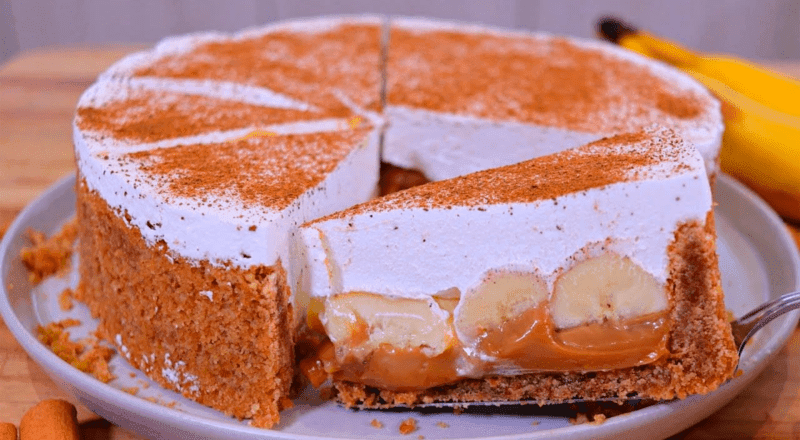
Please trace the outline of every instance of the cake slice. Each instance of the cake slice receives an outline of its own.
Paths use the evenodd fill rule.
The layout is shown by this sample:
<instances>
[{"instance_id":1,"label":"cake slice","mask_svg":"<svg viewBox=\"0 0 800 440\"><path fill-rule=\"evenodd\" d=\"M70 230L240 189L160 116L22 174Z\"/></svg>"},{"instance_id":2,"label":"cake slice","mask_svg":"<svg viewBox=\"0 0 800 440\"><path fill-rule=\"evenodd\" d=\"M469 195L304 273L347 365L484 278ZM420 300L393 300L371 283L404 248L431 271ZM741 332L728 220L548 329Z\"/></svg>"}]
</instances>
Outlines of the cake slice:
<instances>
[{"instance_id":1,"label":"cake slice","mask_svg":"<svg viewBox=\"0 0 800 440\"><path fill-rule=\"evenodd\" d=\"M209 81L240 84L269 90L286 97L304 102L317 109L346 112L353 108L374 112L380 110L382 39L383 17L365 15L326 17L289 21L239 32L234 35L215 33L203 33L166 39L153 50L128 59L112 67L105 75L144 78L158 78L192 82Z\"/></svg>"},{"instance_id":2,"label":"cake slice","mask_svg":"<svg viewBox=\"0 0 800 440\"><path fill-rule=\"evenodd\" d=\"M392 18L387 50L385 117L391 121L385 135L384 160L396 166L420 171L431 181L446 179L481 170L506 165L576 147L611 135L636 131L656 123L672 129L701 151L710 175L716 172L723 127L718 102L701 86L688 76L661 64L605 43L550 35L416 18Z\"/></svg>"},{"instance_id":3,"label":"cake slice","mask_svg":"<svg viewBox=\"0 0 800 440\"><path fill-rule=\"evenodd\" d=\"M295 368L294 351L298 314L294 312L293 273L293 235L300 224L372 198L377 188L379 128L348 111L334 112L291 103L267 93L250 94L239 85L194 84L161 80L106 76L91 87L80 100L74 124L75 155L78 167L77 204L79 230L80 284L77 295L100 320L98 330L128 362L165 387L238 418L251 418L255 426L271 427L279 421L279 411L287 405Z\"/></svg>"},{"instance_id":4,"label":"cake slice","mask_svg":"<svg viewBox=\"0 0 800 440\"><path fill-rule=\"evenodd\" d=\"M117 79L109 78L97 82L87 89L76 112L75 124L85 136L90 136L96 144L106 143L109 149L117 149L123 142L130 149L145 149L172 143L176 139L182 143L190 143L196 140L203 141L215 138L219 140L248 134L253 131L270 132L292 132L303 131L303 125L307 126L306 131L318 131L325 121L332 127L345 127L358 116L352 112L314 109L300 102L294 102L246 87L232 84L222 87L209 84L204 88L196 88L186 83L134 78Z\"/></svg>"},{"instance_id":5,"label":"cake slice","mask_svg":"<svg viewBox=\"0 0 800 440\"><path fill-rule=\"evenodd\" d=\"M325 372L333 378L339 400L345 404L379 407L449 401L590 399L638 397L664 399L711 391L731 375L738 359L726 318L716 256L711 193L703 159L696 149L667 129L652 129L606 138L575 149L515 164L416 187L373 200L301 226L304 253L303 288L311 296L308 323L329 338L303 366L307 371Z\"/></svg>"}]
</instances>

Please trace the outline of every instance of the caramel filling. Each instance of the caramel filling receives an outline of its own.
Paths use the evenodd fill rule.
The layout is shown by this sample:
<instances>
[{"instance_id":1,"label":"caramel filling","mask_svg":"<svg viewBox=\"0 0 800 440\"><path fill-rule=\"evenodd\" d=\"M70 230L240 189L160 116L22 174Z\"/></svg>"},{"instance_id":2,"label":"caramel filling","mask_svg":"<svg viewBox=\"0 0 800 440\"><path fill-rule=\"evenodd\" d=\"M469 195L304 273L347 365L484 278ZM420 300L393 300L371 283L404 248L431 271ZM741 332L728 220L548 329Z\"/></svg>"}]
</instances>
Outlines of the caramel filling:
<instances>
[{"instance_id":1,"label":"caramel filling","mask_svg":"<svg viewBox=\"0 0 800 440\"><path fill-rule=\"evenodd\" d=\"M398 167L385 162L381 162L379 186L380 190L380 195L386 195L430 182L420 171Z\"/></svg>"},{"instance_id":2,"label":"caramel filling","mask_svg":"<svg viewBox=\"0 0 800 440\"><path fill-rule=\"evenodd\" d=\"M591 371L608 370L642 365L653 361L667 353L668 326L666 313L658 313L620 322L593 323L566 329L555 329L545 307L540 306L529 310L514 319L507 321L498 328L485 333L478 344L478 350L496 358L510 360L521 369L527 371Z\"/></svg>"},{"instance_id":3,"label":"caramel filling","mask_svg":"<svg viewBox=\"0 0 800 440\"><path fill-rule=\"evenodd\" d=\"M354 356L347 356L338 364L338 368L333 374L333 379L362 383L366 385L399 391L409 391L425 389L457 381L461 378L456 368L460 361L464 361L464 355L458 347L447 348L443 353L430 357L423 353L419 347L407 347L399 348L386 344L382 344L364 359L360 360Z\"/></svg>"},{"instance_id":4,"label":"caramel filling","mask_svg":"<svg viewBox=\"0 0 800 440\"><path fill-rule=\"evenodd\" d=\"M551 289L537 273L504 269L488 270L477 285L462 294L457 288L447 289L424 299L394 298L366 292L350 292L313 300L309 308L309 327L322 330L331 341L319 349L315 358L300 366L318 382L324 374L334 378L397 391L420 390L461 380L489 375L513 375L538 372L587 372L628 368L648 364L669 354L667 346L671 324L668 294L659 282L630 259L608 252L576 263L557 278Z\"/></svg>"},{"instance_id":5,"label":"caramel filling","mask_svg":"<svg viewBox=\"0 0 800 440\"><path fill-rule=\"evenodd\" d=\"M549 315L546 301L493 329L484 329L472 350L466 350L462 341L456 341L441 352L431 354L428 346L396 346L389 343L382 343L367 348L371 332L375 331L363 318L357 317L349 327L350 337L334 344L327 340L316 350L316 356L301 361L301 370L318 386L329 376L336 380L345 380L397 391L419 390L450 383L469 377L537 372L596 371L631 367L646 364L668 354L667 345L669 329L668 312L651 313L645 316L619 322L592 323L565 329L556 329ZM361 292L354 294L343 294L338 297L371 295L375 301L379 296ZM482 356L468 353L482 353Z\"/></svg>"}]
</instances>

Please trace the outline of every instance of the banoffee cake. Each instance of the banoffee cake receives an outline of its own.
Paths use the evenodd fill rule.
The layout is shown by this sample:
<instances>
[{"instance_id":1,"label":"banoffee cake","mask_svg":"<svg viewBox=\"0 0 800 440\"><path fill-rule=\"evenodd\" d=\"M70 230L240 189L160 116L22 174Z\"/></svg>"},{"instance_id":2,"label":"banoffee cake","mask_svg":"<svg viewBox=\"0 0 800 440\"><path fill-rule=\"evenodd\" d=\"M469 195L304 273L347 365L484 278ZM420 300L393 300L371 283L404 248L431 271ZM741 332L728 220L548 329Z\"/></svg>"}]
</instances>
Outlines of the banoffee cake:
<instances>
[{"instance_id":1,"label":"banoffee cake","mask_svg":"<svg viewBox=\"0 0 800 440\"><path fill-rule=\"evenodd\" d=\"M305 248L304 288L312 295L309 321L330 339L306 367L332 375L341 402L376 407L448 401L520 400L547 401L630 397L666 399L710 391L731 376L737 357L725 312L716 255L711 193L702 158L696 149L666 129L618 135L548 156L407 189L307 223L300 228Z\"/></svg>"},{"instance_id":2,"label":"banoffee cake","mask_svg":"<svg viewBox=\"0 0 800 440\"><path fill-rule=\"evenodd\" d=\"M523 387L536 400L549 388L551 397L621 395L631 392L663 397L708 391L721 381L731 362L721 320L707 174L713 177L722 131L719 103L693 80L662 65L603 43L421 20L360 16L296 20L230 34L202 33L165 39L150 50L128 56L107 70L81 97L74 122L79 227L80 297L100 320L100 330L128 361L164 386L199 402L267 428L277 423L293 381L298 336L317 329L332 340L305 362L331 369L342 402L383 405L424 400L514 399ZM618 294L620 304L604 307L595 291L596 311L575 310L557 290L611 267L610 283L628 272L644 295ZM399 361L382 352L375 322L394 301L412 309L431 326L420 329L405 321L386 320L385 342L403 346L404 362L436 361L420 375L389 378L382 371ZM381 166L417 173L414 182L447 180L483 169L520 189L509 193L486 177L440 182L335 214L376 197ZM536 341L553 355L552 363L520 355L504 343L506 335L538 320ZM370 371L353 370L352 358L389 362ZM509 303L492 282L527 291ZM363 311L368 319L349 330L346 323L351 309ZM576 152L532 162L527 160L594 142ZM316 260L326 252L351 253L353 259ZM338 345L346 356L332 360L324 351ZM508 330L493 328L499 317L511 318ZM607 177L586 161L609 165ZM696 323L681 329L671 323L684 318ZM454 188L474 189L453 200ZM483 300L495 311L481 318ZM713 356L721 359L719 367L704 367ZM368 262L370 252L392 250ZM390 223L371 223L370 216L390 219ZM613 334L614 345L597 335ZM639 201L633 206L619 191ZM551 341L542 329L554 329Z\"/></svg>"}]
</instances>

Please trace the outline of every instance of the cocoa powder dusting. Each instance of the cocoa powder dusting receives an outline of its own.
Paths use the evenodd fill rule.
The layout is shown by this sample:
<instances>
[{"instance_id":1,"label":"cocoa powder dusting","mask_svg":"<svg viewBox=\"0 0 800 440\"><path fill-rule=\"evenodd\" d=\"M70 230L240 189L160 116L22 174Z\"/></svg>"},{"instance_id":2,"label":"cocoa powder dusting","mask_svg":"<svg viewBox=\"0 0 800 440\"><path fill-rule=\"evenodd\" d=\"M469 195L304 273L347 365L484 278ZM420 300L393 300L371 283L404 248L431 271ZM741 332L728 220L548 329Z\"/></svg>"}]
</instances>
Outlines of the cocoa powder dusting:
<instances>
[{"instance_id":1,"label":"cocoa powder dusting","mask_svg":"<svg viewBox=\"0 0 800 440\"><path fill-rule=\"evenodd\" d=\"M388 64L388 103L443 112L500 120L510 120L597 133L635 131L658 117L672 121L699 117L708 99L694 93L676 90L665 80L659 78L645 68L628 61L594 50L583 49L561 38L547 39L440 31L418 32L394 27L391 31Z\"/></svg>"},{"instance_id":2,"label":"cocoa powder dusting","mask_svg":"<svg viewBox=\"0 0 800 440\"><path fill-rule=\"evenodd\" d=\"M332 111L347 111L335 94L341 93L359 106L375 110L380 106L380 27L376 24L345 24L324 31L308 32L283 30L233 42L229 39L201 44L190 52L164 56L154 61L149 65L134 71L134 76L149 76L178 78L223 80L264 87Z\"/></svg>"},{"instance_id":3,"label":"cocoa powder dusting","mask_svg":"<svg viewBox=\"0 0 800 440\"><path fill-rule=\"evenodd\" d=\"M217 131L330 117L345 116L342 112L321 112L267 107L202 96L143 89L129 90L126 99L111 101L101 107L80 107L77 111L77 124L80 129L110 134L119 139L150 142Z\"/></svg>"},{"instance_id":4,"label":"cocoa powder dusting","mask_svg":"<svg viewBox=\"0 0 800 440\"><path fill-rule=\"evenodd\" d=\"M224 143L187 145L170 148L132 153L124 156L124 160L138 163L141 171L155 179L155 185L166 199L175 196L198 200L198 203L212 205L211 199L227 200L234 197L248 207L255 205L275 209L283 209L304 192L317 185L329 173L369 134L371 127L365 126L346 131L254 137Z\"/></svg>"},{"instance_id":5,"label":"cocoa powder dusting","mask_svg":"<svg viewBox=\"0 0 800 440\"><path fill-rule=\"evenodd\" d=\"M663 112L680 119L688 119L697 117L700 113L700 107L699 103L693 100L688 100L684 97L674 95L660 90L656 92L656 107Z\"/></svg>"}]
</instances>

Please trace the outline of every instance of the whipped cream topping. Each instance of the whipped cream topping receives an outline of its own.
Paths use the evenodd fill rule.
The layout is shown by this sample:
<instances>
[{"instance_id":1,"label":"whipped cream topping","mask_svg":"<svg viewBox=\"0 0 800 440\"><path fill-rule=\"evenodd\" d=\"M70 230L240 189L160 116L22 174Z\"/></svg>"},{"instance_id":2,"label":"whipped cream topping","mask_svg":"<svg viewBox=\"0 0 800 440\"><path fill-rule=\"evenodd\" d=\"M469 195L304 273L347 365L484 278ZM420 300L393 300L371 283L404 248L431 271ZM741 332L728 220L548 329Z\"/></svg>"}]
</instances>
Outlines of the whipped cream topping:
<instances>
[{"instance_id":1,"label":"whipped cream topping","mask_svg":"<svg viewBox=\"0 0 800 440\"><path fill-rule=\"evenodd\" d=\"M323 297L350 292L368 292L396 297L425 298L453 288L464 292L476 286L489 271L506 270L538 273L551 289L560 272L586 257L609 251L629 258L663 284L668 277L667 247L674 239L676 226L693 219L703 223L713 204L702 158L695 149L664 132L657 132L645 142L602 147L591 145L560 154L581 155L601 162L608 153L648 155L641 151L664 141L664 150L649 150L659 161L632 167L613 183L531 200L493 193L495 169L458 178L459 182L485 189L485 196L460 197L455 193L437 200L424 199L422 191L407 190L304 225L301 230L305 251L304 288L313 296ZM523 189L547 175L518 176L518 186ZM507 183L510 171L497 178ZM454 181L444 181L442 187Z\"/></svg>"}]
</instances>

